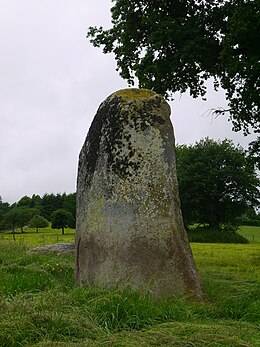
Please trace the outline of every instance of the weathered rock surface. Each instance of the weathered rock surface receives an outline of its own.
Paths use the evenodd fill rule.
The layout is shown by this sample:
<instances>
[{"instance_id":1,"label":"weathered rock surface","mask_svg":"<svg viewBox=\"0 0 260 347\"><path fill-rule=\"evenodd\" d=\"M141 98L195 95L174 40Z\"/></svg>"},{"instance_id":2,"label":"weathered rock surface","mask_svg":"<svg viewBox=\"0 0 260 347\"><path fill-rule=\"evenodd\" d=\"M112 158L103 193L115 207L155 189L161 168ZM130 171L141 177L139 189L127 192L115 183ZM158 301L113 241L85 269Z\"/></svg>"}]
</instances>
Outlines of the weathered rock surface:
<instances>
[{"instance_id":1,"label":"weathered rock surface","mask_svg":"<svg viewBox=\"0 0 260 347\"><path fill-rule=\"evenodd\" d=\"M29 254L33 254L38 253L42 254L52 252L52 253L63 254L75 254L75 243L56 243L58 244L46 245L37 247L32 249L28 251Z\"/></svg>"},{"instance_id":2,"label":"weathered rock surface","mask_svg":"<svg viewBox=\"0 0 260 347\"><path fill-rule=\"evenodd\" d=\"M101 104L93 121L80 154L79 161L77 189L76 267L75 271L76 281L80 283L101 284L108 287L120 284L142 289L148 289L158 294L184 294L191 293L200 298L204 295L189 245L181 214L175 164L175 149L173 129L170 119L170 107L162 97L151 91L139 89L126 89L114 93Z\"/></svg>"}]
</instances>

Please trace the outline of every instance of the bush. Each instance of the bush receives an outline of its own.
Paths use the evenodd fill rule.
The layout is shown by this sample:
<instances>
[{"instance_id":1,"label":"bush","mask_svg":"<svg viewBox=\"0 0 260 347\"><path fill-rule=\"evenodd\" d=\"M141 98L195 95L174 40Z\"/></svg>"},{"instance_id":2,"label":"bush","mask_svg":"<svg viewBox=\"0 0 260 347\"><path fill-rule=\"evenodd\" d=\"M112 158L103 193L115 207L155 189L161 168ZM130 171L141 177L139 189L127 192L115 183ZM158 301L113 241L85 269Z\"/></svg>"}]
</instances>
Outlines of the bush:
<instances>
[{"instance_id":1,"label":"bush","mask_svg":"<svg viewBox=\"0 0 260 347\"><path fill-rule=\"evenodd\" d=\"M246 218L242 218L241 221L241 225L252 226L260 226L260 219L253 219L245 217Z\"/></svg>"},{"instance_id":2,"label":"bush","mask_svg":"<svg viewBox=\"0 0 260 347\"><path fill-rule=\"evenodd\" d=\"M202 227L198 227L194 229L190 230L188 230L188 237L190 242L207 243L239 243L244 244L249 242L246 238L240 235L232 228L231 229L226 226L222 227L214 228L208 226L204 226Z\"/></svg>"}]
</instances>

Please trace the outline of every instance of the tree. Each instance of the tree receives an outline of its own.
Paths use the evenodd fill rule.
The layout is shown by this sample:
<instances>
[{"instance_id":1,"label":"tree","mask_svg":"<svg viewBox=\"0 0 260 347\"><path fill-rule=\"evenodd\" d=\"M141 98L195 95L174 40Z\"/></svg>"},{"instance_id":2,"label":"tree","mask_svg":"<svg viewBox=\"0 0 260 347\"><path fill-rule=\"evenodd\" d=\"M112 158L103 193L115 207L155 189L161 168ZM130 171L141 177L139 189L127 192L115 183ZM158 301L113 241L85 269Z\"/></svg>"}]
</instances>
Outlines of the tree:
<instances>
[{"instance_id":1,"label":"tree","mask_svg":"<svg viewBox=\"0 0 260 347\"><path fill-rule=\"evenodd\" d=\"M17 203L17 207L24 207L31 208L32 206L32 202L31 198L27 196L23 196Z\"/></svg>"},{"instance_id":2,"label":"tree","mask_svg":"<svg viewBox=\"0 0 260 347\"><path fill-rule=\"evenodd\" d=\"M27 225L34 215L38 213L37 209L22 207L14 207L6 214L5 219L5 224L13 230L13 234L16 227L20 227L22 234L24 231L23 229L25 225Z\"/></svg>"},{"instance_id":3,"label":"tree","mask_svg":"<svg viewBox=\"0 0 260 347\"><path fill-rule=\"evenodd\" d=\"M248 159L244 150L240 147L235 147L233 143L229 140L219 141L214 141L207 138L196 143L194 146L177 146L176 150L177 164L177 171L179 183L180 197L184 220L187 225L195 222L200 223L206 223L216 228L222 224L236 224L238 218L250 208L259 205L259 181L253 165Z\"/></svg>"},{"instance_id":4,"label":"tree","mask_svg":"<svg viewBox=\"0 0 260 347\"><path fill-rule=\"evenodd\" d=\"M64 229L69 226L71 221L72 217L71 213L63 209L58 209L58 210L52 213L51 218L52 228L62 229L62 235L64 235Z\"/></svg>"},{"instance_id":5,"label":"tree","mask_svg":"<svg viewBox=\"0 0 260 347\"><path fill-rule=\"evenodd\" d=\"M72 216L69 227L74 228L75 228L76 224L76 193L70 193L72 194L64 195L64 200L63 207L64 209L72 214Z\"/></svg>"},{"instance_id":6,"label":"tree","mask_svg":"<svg viewBox=\"0 0 260 347\"><path fill-rule=\"evenodd\" d=\"M243 215L240 221L241 225L254 226L259 226L260 228L260 213L257 213L254 208L249 208Z\"/></svg>"},{"instance_id":7,"label":"tree","mask_svg":"<svg viewBox=\"0 0 260 347\"><path fill-rule=\"evenodd\" d=\"M260 132L260 118L259 113L260 95L259 91L260 83L260 66L259 62L260 52L259 38L260 24L260 1L246 0L223 0L219 1L193 0L115 0L111 10L112 16L112 28L105 30L101 27L90 27L88 33L94 46L103 46L103 53L114 53L120 75L132 85L135 77L139 80L140 87L149 88L161 94L168 96L177 91L184 93L187 89L193 97L204 96L206 92L205 82L212 76L215 89L223 86L228 102L228 109L217 109L214 113L219 114L229 111L234 131L244 130L245 135L249 133L251 127L256 132Z\"/></svg>"},{"instance_id":8,"label":"tree","mask_svg":"<svg viewBox=\"0 0 260 347\"><path fill-rule=\"evenodd\" d=\"M5 225L4 221L6 213L9 211L10 207L9 203L5 202L3 202L1 196L0 197L0 230L4 229Z\"/></svg>"},{"instance_id":9,"label":"tree","mask_svg":"<svg viewBox=\"0 0 260 347\"><path fill-rule=\"evenodd\" d=\"M48 220L50 220L51 216L52 213L57 210L63 208L63 196L60 194L55 195L53 194L44 194L44 196L42 198L42 213L44 217Z\"/></svg>"},{"instance_id":10,"label":"tree","mask_svg":"<svg viewBox=\"0 0 260 347\"><path fill-rule=\"evenodd\" d=\"M259 156L260 150L260 137L258 137L256 141L251 142L251 144L249 146L248 151L249 157L253 164L255 164L257 167L259 171L260 169L260 154Z\"/></svg>"},{"instance_id":11,"label":"tree","mask_svg":"<svg viewBox=\"0 0 260 347\"><path fill-rule=\"evenodd\" d=\"M33 194L31 199L31 203L33 208L37 208L38 210L42 212L42 198L38 195Z\"/></svg>"},{"instance_id":12,"label":"tree","mask_svg":"<svg viewBox=\"0 0 260 347\"><path fill-rule=\"evenodd\" d=\"M0 211L2 211L4 213L8 211L10 207L9 203L5 202L3 202L1 196L0 197Z\"/></svg>"},{"instance_id":13,"label":"tree","mask_svg":"<svg viewBox=\"0 0 260 347\"><path fill-rule=\"evenodd\" d=\"M40 228L44 228L49 226L49 224L48 220L43 217L39 215L36 215L30 220L29 225L31 228L36 228L36 232L38 233L38 229Z\"/></svg>"},{"instance_id":14,"label":"tree","mask_svg":"<svg viewBox=\"0 0 260 347\"><path fill-rule=\"evenodd\" d=\"M11 210L4 216L3 225L4 229L9 229L9 227L12 231L13 239L15 242L15 228L18 227L18 219L16 213L12 210Z\"/></svg>"}]
</instances>

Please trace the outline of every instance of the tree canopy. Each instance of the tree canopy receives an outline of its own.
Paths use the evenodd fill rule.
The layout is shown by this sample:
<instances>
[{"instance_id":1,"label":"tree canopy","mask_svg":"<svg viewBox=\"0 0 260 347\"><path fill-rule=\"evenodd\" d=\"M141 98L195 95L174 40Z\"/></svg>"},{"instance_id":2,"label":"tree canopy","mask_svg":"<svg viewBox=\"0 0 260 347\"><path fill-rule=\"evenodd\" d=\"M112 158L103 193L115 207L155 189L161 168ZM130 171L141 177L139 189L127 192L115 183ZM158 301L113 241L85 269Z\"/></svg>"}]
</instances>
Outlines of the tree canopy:
<instances>
[{"instance_id":1,"label":"tree canopy","mask_svg":"<svg viewBox=\"0 0 260 347\"><path fill-rule=\"evenodd\" d=\"M103 46L103 53L114 53L120 75L132 85L135 77L139 80L139 86L153 90L161 94L168 96L177 91L184 92L188 90L193 97L204 96L207 88L205 83L209 78L213 78L215 90L222 86L226 92L230 117L235 131L243 130L246 135L252 129L256 132L260 132L260 116L259 112L260 96L259 92L260 82L260 47L259 43L260 21L260 2L251 0L160 0L114 0L111 11L112 17L112 28L105 30L101 27L90 27L88 33L94 46ZM217 109L216 113L223 113L228 110Z\"/></svg>"},{"instance_id":2,"label":"tree canopy","mask_svg":"<svg viewBox=\"0 0 260 347\"><path fill-rule=\"evenodd\" d=\"M213 227L217 227L223 224L234 224L238 223L237 218L247 211L249 207L254 207L259 206L259 180L252 164L247 158L244 150L240 147L235 147L233 143L227 140L221 141L214 141L206 138L192 146L181 145L176 147L177 171L179 183L180 197L184 220L186 225L194 223L206 223Z\"/></svg>"},{"instance_id":3,"label":"tree canopy","mask_svg":"<svg viewBox=\"0 0 260 347\"><path fill-rule=\"evenodd\" d=\"M34 228L36 228L36 232L38 233L38 229L40 228L44 228L49 226L49 224L48 220L43 217L39 215L35 215L30 221L29 223L29 227Z\"/></svg>"},{"instance_id":4,"label":"tree canopy","mask_svg":"<svg viewBox=\"0 0 260 347\"><path fill-rule=\"evenodd\" d=\"M64 229L69 226L71 226L72 220L72 214L69 212L63 209L59 209L54 212L53 212L51 216L52 228L62 229L62 235L64 235Z\"/></svg>"}]
</instances>

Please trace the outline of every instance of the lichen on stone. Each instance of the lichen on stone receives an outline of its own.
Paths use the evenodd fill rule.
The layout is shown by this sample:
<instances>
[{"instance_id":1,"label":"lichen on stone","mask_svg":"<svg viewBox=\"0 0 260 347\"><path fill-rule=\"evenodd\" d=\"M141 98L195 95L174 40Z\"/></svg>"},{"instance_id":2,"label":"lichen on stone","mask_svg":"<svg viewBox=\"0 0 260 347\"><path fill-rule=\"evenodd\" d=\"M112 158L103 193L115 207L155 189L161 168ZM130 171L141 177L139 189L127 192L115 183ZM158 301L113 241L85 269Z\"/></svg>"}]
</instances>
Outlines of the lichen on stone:
<instances>
[{"instance_id":1,"label":"lichen on stone","mask_svg":"<svg viewBox=\"0 0 260 347\"><path fill-rule=\"evenodd\" d=\"M129 88L127 89L123 89L116 92L113 94L121 96L124 99L128 99L128 100L132 99L135 100L142 99L146 99L157 95L156 93L150 90L146 89Z\"/></svg>"}]
</instances>

